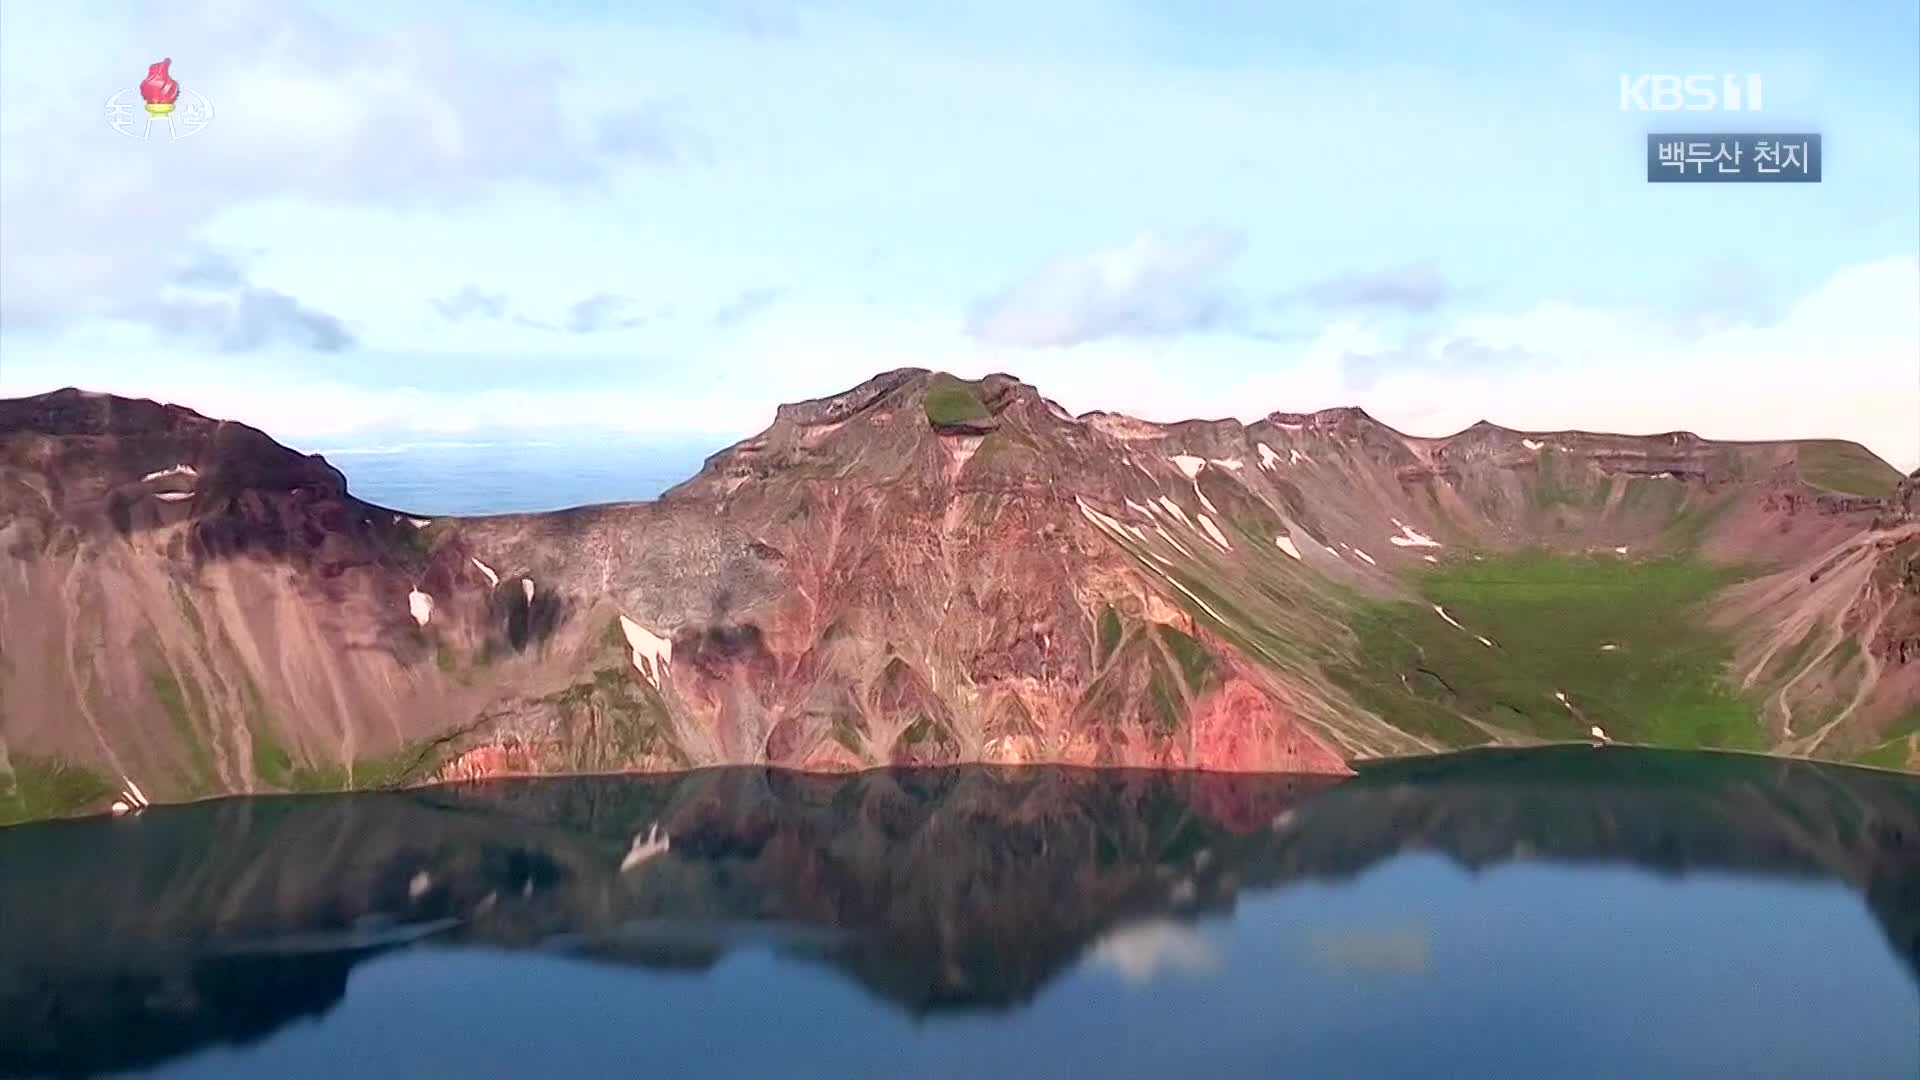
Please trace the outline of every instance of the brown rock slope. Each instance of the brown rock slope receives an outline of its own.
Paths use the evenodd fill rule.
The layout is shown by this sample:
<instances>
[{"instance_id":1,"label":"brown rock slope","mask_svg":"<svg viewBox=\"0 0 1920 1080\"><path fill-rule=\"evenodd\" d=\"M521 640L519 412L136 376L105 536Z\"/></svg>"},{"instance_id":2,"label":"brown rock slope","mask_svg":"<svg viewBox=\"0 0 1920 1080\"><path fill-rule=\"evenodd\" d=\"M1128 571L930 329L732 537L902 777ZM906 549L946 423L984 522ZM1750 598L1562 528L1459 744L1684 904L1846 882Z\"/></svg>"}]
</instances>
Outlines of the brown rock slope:
<instances>
[{"instance_id":1,"label":"brown rock slope","mask_svg":"<svg viewBox=\"0 0 1920 1080\"><path fill-rule=\"evenodd\" d=\"M70 390L0 403L0 791L21 817L96 805L127 777L163 801L219 792L371 786L422 778L770 762L830 770L890 763L1027 761L1341 773L1348 759L1568 734L1454 704L1457 727L1409 723L1394 700L1355 691L1369 654L1354 626L1373 605L1414 600L1421 575L1527 545L1637 559L1687 550L1750 570L1715 606L1738 643L1725 681L1753 701L1768 746L1790 753L1898 752L1916 700L1920 530L1911 499L1840 492L1898 478L1852 444L1714 444L1689 435L1522 434L1483 423L1447 439L1408 438L1353 409L1163 426L1099 412L1075 418L1010 376L968 382L902 369L831 398L782 407L768 431L725 450L660 500L549 513L427 521L354 499L337 470L248 428L173 407ZM1417 663L1384 675L1410 694L1422 676Z\"/></svg>"}]
</instances>

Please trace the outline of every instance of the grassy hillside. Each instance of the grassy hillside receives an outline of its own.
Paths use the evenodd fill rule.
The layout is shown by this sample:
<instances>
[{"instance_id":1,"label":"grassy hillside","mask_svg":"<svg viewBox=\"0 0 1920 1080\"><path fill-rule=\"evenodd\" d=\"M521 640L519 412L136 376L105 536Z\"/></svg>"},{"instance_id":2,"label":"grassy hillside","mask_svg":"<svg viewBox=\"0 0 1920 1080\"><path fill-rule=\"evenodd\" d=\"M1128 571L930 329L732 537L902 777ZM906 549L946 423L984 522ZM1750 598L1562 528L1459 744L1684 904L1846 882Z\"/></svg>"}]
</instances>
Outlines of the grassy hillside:
<instances>
[{"instance_id":1,"label":"grassy hillside","mask_svg":"<svg viewBox=\"0 0 1920 1080\"><path fill-rule=\"evenodd\" d=\"M1876 497L1888 496L1902 477L1899 471L1867 449L1855 443L1835 440L1806 442L1799 446L1797 457L1799 475L1808 484L1836 494Z\"/></svg>"},{"instance_id":2,"label":"grassy hillside","mask_svg":"<svg viewBox=\"0 0 1920 1080\"><path fill-rule=\"evenodd\" d=\"M1392 721L1452 744L1478 742L1498 733L1553 739L1582 738L1591 724L1599 724L1617 739L1661 745L1759 748L1765 744L1755 709L1725 687L1721 678L1732 653L1729 640L1699 617L1698 606L1736 573L1689 558L1642 560L1561 556L1535 552L1446 565L1425 575L1418 584L1426 603L1367 604L1356 621L1361 656L1342 673L1351 692Z\"/></svg>"}]
</instances>

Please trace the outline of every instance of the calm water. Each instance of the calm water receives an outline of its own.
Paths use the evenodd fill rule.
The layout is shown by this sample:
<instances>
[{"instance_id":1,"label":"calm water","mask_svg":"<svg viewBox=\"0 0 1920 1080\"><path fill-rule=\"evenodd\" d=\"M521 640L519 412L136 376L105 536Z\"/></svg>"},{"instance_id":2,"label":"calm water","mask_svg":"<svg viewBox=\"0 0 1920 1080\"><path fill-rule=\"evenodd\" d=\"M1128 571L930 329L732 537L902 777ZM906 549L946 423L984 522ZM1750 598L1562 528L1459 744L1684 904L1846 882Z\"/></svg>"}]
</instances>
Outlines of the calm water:
<instances>
[{"instance_id":1,"label":"calm water","mask_svg":"<svg viewBox=\"0 0 1920 1080\"><path fill-rule=\"evenodd\" d=\"M1890 775L1744 758L1579 749L1488 753L1383 767L1344 784L1306 778L968 768L826 778L735 768L674 777L519 781L391 794L240 799L150 811L135 819L51 823L0 830L0 1074L137 1072L180 1077L504 1076L1009 1077L1401 1076L1902 1078L1920 1076L1920 782ZM657 823L672 839L649 858L633 842Z\"/></svg>"},{"instance_id":2,"label":"calm water","mask_svg":"<svg viewBox=\"0 0 1920 1080\"><path fill-rule=\"evenodd\" d=\"M706 456L722 448L720 442L678 445L636 442L611 437L588 443L575 441L419 442L378 445L336 445L326 440L302 451L320 453L345 475L352 494L378 505L424 514L489 514L543 511L591 504L649 499L698 472Z\"/></svg>"}]
</instances>

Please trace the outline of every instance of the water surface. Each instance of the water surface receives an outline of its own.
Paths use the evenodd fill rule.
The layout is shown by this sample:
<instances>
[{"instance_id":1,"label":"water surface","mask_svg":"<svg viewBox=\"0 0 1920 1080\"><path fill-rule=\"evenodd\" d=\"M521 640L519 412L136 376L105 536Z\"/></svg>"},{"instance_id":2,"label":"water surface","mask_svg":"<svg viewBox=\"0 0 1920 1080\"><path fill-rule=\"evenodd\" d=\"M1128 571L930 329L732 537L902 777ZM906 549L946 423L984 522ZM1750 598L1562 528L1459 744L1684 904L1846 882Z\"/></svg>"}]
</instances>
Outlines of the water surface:
<instances>
[{"instance_id":1,"label":"water surface","mask_svg":"<svg viewBox=\"0 0 1920 1080\"><path fill-rule=\"evenodd\" d=\"M815 777L758 769L717 769L675 777L514 781L386 794L239 799L0 830L0 1075L136 1073L186 1077L650 1075L695 1077L1718 1076L1913 1077L1920 1074L1920 781L1886 774L1747 757L1575 749L1477 753L1377 767L1355 780L976 767ZM670 841L644 846L656 824Z\"/></svg>"},{"instance_id":2,"label":"water surface","mask_svg":"<svg viewBox=\"0 0 1920 1080\"><path fill-rule=\"evenodd\" d=\"M720 442L660 443L602 437L588 443L570 439L538 440L398 442L323 440L314 448L345 475L352 494L381 506L427 515L539 512L593 504L651 499L698 472L706 455L720 448Z\"/></svg>"}]
</instances>

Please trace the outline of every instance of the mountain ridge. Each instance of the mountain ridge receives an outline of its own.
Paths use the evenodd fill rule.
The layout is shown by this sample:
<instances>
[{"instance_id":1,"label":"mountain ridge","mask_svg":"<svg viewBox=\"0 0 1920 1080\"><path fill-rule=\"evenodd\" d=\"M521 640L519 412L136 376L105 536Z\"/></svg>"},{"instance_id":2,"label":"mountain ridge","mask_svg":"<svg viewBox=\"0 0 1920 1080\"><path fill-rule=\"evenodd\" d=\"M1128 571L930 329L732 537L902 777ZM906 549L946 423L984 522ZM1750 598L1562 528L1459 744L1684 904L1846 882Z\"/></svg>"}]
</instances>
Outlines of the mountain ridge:
<instances>
[{"instance_id":1,"label":"mountain ridge","mask_svg":"<svg viewBox=\"0 0 1920 1080\"><path fill-rule=\"evenodd\" d=\"M1920 683L1920 539L1911 478L1841 440L1719 443L1682 431L1648 436L1520 431L1482 422L1445 438L1408 437L1354 407L1167 425L1097 410L1075 416L1010 374L973 380L900 367L834 395L779 406L768 429L720 450L658 499L529 514L426 518L359 500L324 457L290 451L256 429L173 406L70 389L0 403L0 526L4 744L18 817L69 769L59 812L96 805L124 778L174 798L471 776L770 762L812 769L982 761L1343 772L1351 759L1584 736L1588 718L1635 742L1734 746L1910 765ZM1629 666L1628 686L1701 684L1694 729L1641 718L1659 694L1609 700L1615 675L1590 670L1553 627L1598 618ZM1657 618L1607 623L1593 587L1639 604L1632 574L1672 574L1699 595ZM1526 609L1525 594L1557 589L1579 618Z\"/></svg>"}]
</instances>

